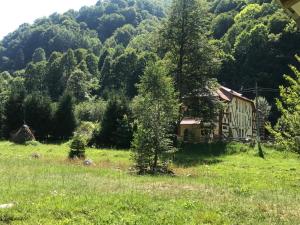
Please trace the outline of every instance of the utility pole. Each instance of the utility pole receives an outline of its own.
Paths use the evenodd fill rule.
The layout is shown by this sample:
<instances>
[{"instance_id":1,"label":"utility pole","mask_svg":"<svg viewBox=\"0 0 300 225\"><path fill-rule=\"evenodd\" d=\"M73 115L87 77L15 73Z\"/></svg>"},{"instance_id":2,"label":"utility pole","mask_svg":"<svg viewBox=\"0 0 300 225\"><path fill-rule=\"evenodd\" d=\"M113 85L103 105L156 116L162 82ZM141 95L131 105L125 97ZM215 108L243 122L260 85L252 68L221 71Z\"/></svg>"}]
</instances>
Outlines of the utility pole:
<instances>
[{"instance_id":1,"label":"utility pole","mask_svg":"<svg viewBox=\"0 0 300 225\"><path fill-rule=\"evenodd\" d=\"M264 154L260 144L260 121L259 121L260 119L258 105L258 95L259 97L258 90L258 86L257 81L255 85L256 104L255 109L256 107L256 140L258 147L258 153L259 157L264 158Z\"/></svg>"}]
</instances>

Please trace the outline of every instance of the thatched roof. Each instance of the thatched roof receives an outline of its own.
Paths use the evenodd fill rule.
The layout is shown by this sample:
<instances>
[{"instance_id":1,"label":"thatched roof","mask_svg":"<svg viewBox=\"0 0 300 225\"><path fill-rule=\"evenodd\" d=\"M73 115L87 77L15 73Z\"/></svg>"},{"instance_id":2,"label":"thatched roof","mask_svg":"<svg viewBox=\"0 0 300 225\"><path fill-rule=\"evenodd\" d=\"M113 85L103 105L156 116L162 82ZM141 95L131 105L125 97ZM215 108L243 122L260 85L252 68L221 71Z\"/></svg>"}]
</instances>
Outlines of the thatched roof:
<instances>
[{"instance_id":1,"label":"thatched roof","mask_svg":"<svg viewBox=\"0 0 300 225\"><path fill-rule=\"evenodd\" d=\"M30 129L25 123L18 131L12 134L11 135L11 141L18 144L23 144L28 141L34 141L35 139L34 135Z\"/></svg>"}]
</instances>

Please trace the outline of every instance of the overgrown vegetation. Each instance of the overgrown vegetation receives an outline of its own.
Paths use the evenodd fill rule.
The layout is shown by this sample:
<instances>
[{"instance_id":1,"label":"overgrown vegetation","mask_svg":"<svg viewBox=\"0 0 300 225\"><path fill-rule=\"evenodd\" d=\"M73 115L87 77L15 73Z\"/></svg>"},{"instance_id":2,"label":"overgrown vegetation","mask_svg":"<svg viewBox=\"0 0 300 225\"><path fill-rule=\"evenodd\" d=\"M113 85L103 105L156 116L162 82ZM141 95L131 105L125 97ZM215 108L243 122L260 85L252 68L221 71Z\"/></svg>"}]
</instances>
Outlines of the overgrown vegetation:
<instances>
[{"instance_id":1,"label":"overgrown vegetation","mask_svg":"<svg viewBox=\"0 0 300 225\"><path fill-rule=\"evenodd\" d=\"M300 72L295 66L290 66L294 74L293 76L286 75L284 76L289 86L286 87L282 86L280 88L280 94L281 98L277 100L277 109L281 112L281 116L276 124L273 129L269 124L268 129L274 136L277 144L280 148L284 148L287 150L292 150L300 153ZM300 58L297 57L297 58L300 63Z\"/></svg>"}]
</instances>

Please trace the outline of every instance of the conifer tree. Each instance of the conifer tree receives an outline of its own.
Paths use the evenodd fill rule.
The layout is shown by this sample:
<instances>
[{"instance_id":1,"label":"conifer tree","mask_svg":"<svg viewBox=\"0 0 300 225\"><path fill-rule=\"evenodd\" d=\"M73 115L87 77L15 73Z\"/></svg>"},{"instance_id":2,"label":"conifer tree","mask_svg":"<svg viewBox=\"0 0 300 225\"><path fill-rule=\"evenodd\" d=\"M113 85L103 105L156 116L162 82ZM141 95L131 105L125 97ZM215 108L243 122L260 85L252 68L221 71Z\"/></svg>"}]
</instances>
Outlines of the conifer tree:
<instances>
[{"instance_id":1,"label":"conifer tree","mask_svg":"<svg viewBox=\"0 0 300 225\"><path fill-rule=\"evenodd\" d=\"M117 94L113 94L109 100L104 115L103 119L101 123L101 130L94 134L94 141L97 146L113 147L122 148L129 148L132 137L131 116L131 112L126 98L122 96Z\"/></svg>"},{"instance_id":2,"label":"conifer tree","mask_svg":"<svg viewBox=\"0 0 300 225\"><path fill-rule=\"evenodd\" d=\"M170 70L175 79L176 89L179 93L180 100L182 103L184 98L188 98L194 96L202 96L211 93L216 85L216 81L212 79L218 70L219 64L217 58L217 52L206 36L207 28L208 11L204 1L196 0L174 0L172 5L170 14L161 32L163 42L162 45L169 54L165 54L171 60L172 64ZM203 117L207 115L213 118L215 113L204 113L200 111L201 107L203 110L203 105L209 105L205 108L209 108L215 104L211 104L207 101L197 103L195 100L190 102L185 102L185 105L190 108L194 115Z\"/></svg>"},{"instance_id":3,"label":"conifer tree","mask_svg":"<svg viewBox=\"0 0 300 225\"><path fill-rule=\"evenodd\" d=\"M133 107L134 111L134 115L136 119L137 129L134 134L134 139L132 143L133 156L136 166L140 173L152 173L167 172L167 165L170 154L176 150L173 146L171 132L172 134L172 126L175 123L178 116L178 110L179 106L176 93L173 85L173 81L171 77L169 77L164 66L160 62L147 66L144 74L141 79L141 82L138 86L138 95L134 100Z\"/></svg>"},{"instance_id":4,"label":"conifer tree","mask_svg":"<svg viewBox=\"0 0 300 225\"><path fill-rule=\"evenodd\" d=\"M71 137L76 127L76 119L74 113L74 99L72 95L67 92L60 98L57 109L54 116L54 137L57 139L61 140L65 140Z\"/></svg>"}]
</instances>

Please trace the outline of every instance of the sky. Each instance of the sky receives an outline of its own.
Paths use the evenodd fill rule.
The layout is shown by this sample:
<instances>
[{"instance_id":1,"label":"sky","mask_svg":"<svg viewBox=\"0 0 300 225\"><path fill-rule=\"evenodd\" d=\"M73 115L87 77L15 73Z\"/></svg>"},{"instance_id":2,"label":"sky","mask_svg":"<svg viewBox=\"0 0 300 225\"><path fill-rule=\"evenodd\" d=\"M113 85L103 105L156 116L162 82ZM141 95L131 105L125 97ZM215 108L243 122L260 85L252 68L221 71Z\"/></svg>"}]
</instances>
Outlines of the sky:
<instances>
[{"instance_id":1,"label":"sky","mask_svg":"<svg viewBox=\"0 0 300 225\"><path fill-rule=\"evenodd\" d=\"M62 13L70 9L79 10L82 6L86 5L90 6L95 4L98 0L0 0L0 40L6 35L11 32L17 29L21 24L26 23L32 23L36 19L44 16L48 16L55 12Z\"/></svg>"}]
</instances>

